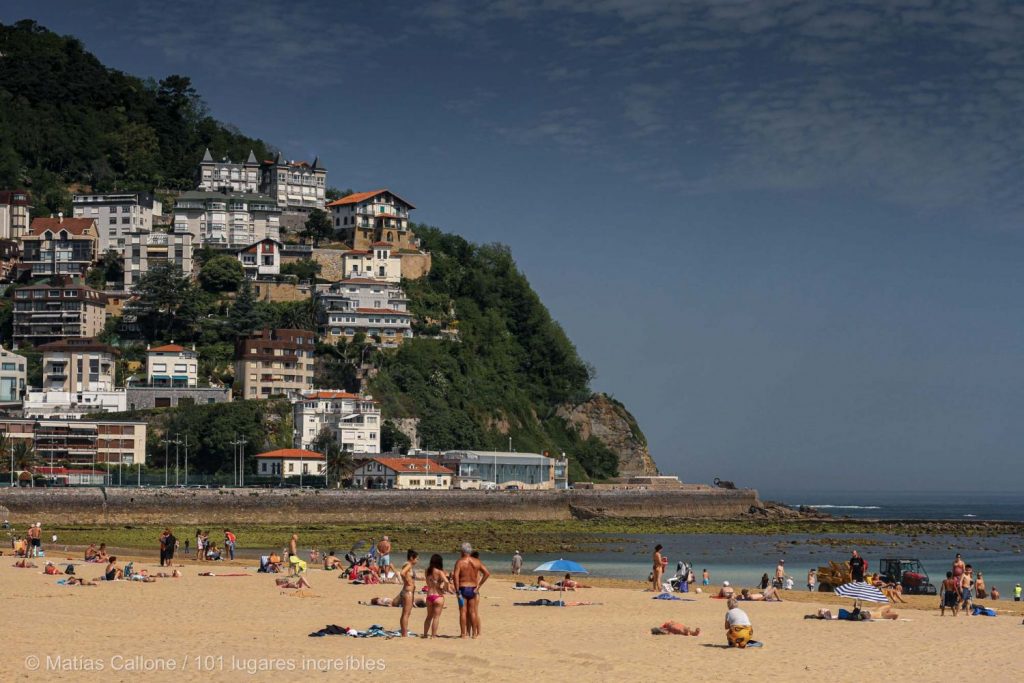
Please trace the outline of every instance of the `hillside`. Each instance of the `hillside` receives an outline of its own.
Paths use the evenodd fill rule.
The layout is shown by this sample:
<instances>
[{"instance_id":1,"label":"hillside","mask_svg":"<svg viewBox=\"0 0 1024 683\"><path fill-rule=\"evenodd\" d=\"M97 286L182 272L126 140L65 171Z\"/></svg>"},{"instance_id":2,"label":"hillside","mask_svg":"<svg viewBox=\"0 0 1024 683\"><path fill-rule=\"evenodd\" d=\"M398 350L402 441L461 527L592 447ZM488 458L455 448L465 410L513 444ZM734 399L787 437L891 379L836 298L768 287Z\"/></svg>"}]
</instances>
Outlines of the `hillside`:
<instances>
[{"instance_id":1,"label":"hillside","mask_svg":"<svg viewBox=\"0 0 1024 683\"><path fill-rule=\"evenodd\" d=\"M243 158L252 148L259 158L268 158L271 148L262 141L250 138L211 117L188 77L172 75L157 82L141 79L106 67L75 38L60 36L27 19L11 25L0 24L0 157L0 188L24 187L31 190L37 213L46 214L60 210L70 213L70 185L84 185L100 191L164 188L192 189L196 165L206 146L215 154Z\"/></svg>"},{"instance_id":2,"label":"hillside","mask_svg":"<svg viewBox=\"0 0 1024 683\"><path fill-rule=\"evenodd\" d=\"M624 406L589 389L592 372L516 266L507 246L477 245L433 227L412 226L433 259L432 271L424 279L403 282L416 318L415 337L396 351L371 351L364 340L318 347L318 386L357 389L363 384L383 404L385 446L404 443L403 432L424 448L509 449L540 452L569 454L573 480L657 472L641 430ZM205 148L240 159L252 148L261 156L270 148L211 118L186 76L171 76L155 84L105 67L74 38L60 37L27 20L0 29L0 187L29 186L38 212L69 208L69 188L84 184L100 189L192 188L196 165ZM203 253L196 255L204 270L197 283L165 269L153 268L138 285L139 299L128 307L138 322L134 333L122 329L111 319L102 338L121 347L125 359L141 359L146 342L174 341L197 344L203 381L230 383L231 359L235 341L261 326L310 327L314 315L307 301L274 304L255 301L235 259ZM230 467L229 431L218 421L228 420L238 432L251 430L264 416L262 412L198 406L166 421L171 432L192 433L200 444L196 467L207 473ZM0 334L10 327L9 313L0 309ZM237 270L213 278L214 266Z\"/></svg>"}]
</instances>

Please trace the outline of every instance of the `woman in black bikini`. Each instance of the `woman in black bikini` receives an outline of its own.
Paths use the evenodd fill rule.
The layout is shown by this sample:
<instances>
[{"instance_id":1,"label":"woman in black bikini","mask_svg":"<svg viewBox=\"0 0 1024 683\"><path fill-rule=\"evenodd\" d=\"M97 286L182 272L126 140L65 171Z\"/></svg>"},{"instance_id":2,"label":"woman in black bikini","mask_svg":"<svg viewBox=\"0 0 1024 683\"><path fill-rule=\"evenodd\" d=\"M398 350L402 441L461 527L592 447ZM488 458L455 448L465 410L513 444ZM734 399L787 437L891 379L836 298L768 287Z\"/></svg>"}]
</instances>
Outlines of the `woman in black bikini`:
<instances>
[{"instance_id":1,"label":"woman in black bikini","mask_svg":"<svg viewBox=\"0 0 1024 683\"><path fill-rule=\"evenodd\" d=\"M117 566L117 557L112 555L109 559L109 563L105 569L104 575L104 579L108 581L113 581L117 579L121 573Z\"/></svg>"},{"instance_id":2,"label":"woman in black bikini","mask_svg":"<svg viewBox=\"0 0 1024 683\"><path fill-rule=\"evenodd\" d=\"M450 584L443 568L443 559L441 555L435 554L431 556L429 566L425 576L427 591L427 614L424 624L422 638L436 637L440 618L445 602L444 593L451 591Z\"/></svg>"},{"instance_id":3,"label":"woman in black bikini","mask_svg":"<svg viewBox=\"0 0 1024 683\"><path fill-rule=\"evenodd\" d=\"M411 549L407 551L407 561L403 566L400 573L403 584L402 599L402 613L400 621L400 630L402 638L408 636L408 623L414 604L415 588L414 573L414 568L418 560L418 553Z\"/></svg>"}]
</instances>

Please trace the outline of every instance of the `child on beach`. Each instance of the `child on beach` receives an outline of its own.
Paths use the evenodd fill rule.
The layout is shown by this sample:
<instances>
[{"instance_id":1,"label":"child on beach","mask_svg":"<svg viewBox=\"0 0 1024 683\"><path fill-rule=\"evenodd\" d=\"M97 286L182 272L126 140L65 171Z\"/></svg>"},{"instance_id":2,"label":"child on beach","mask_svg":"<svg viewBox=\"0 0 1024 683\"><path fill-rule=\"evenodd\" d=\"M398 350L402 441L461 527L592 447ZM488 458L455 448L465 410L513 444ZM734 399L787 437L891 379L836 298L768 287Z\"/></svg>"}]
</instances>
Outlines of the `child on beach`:
<instances>
[{"instance_id":1,"label":"child on beach","mask_svg":"<svg viewBox=\"0 0 1024 683\"><path fill-rule=\"evenodd\" d=\"M709 570L705 568L702 573L702 586L710 586L710 575Z\"/></svg>"}]
</instances>

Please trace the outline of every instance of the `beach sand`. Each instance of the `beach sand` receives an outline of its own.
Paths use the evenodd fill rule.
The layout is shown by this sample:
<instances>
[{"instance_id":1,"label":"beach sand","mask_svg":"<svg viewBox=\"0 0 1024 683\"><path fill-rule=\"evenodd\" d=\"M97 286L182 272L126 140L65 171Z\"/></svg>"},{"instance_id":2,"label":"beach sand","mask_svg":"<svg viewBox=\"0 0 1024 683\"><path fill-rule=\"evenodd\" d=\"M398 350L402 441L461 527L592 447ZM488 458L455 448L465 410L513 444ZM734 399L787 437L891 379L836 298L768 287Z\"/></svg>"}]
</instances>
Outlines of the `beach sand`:
<instances>
[{"instance_id":1,"label":"beach sand","mask_svg":"<svg viewBox=\"0 0 1024 683\"><path fill-rule=\"evenodd\" d=\"M0 665L4 680L256 680L322 676L324 672L375 666L370 675L379 679L440 677L450 679L565 681L704 680L756 681L955 680L1015 681L1024 679L1019 643L1024 632L1020 616L940 618L936 609L901 609L903 620L858 623L804 620L802 616L825 604L834 609L849 602L827 594L785 593L799 599L782 603L744 603L763 649L725 649L723 622L726 602L691 593L688 601L657 601L634 584L619 582L566 594L568 600L590 600L601 605L562 608L513 606L514 602L558 597L557 593L515 591L508 579L494 579L484 587L481 608L483 635L479 640L459 640L457 605L451 596L441 622L441 639L360 639L344 636L308 637L329 623L364 629L375 623L396 630L400 609L358 605L358 600L397 594L397 586L351 586L335 572L309 571L315 597L298 597L276 588L273 576L222 563L184 564L182 579L159 579L156 583L114 582L92 587L64 587L38 569L17 569L7 553L0 560L4 623ZM650 629L670 619L704 629L699 637L653 636ZM97 579L103 566L77 564L78 576ZM199 571L246 572L244 577L199 577ZM414 631L421 629L426 610L415 609L410 623ZM136 563L136 568L159 569L151 559ZM914 600L918 607L935 605L935 598ZM1007 609L1021 605L1004 600L997 606ZM55 552L47 560L64 560Z\"/></svg>"}]
</instances>

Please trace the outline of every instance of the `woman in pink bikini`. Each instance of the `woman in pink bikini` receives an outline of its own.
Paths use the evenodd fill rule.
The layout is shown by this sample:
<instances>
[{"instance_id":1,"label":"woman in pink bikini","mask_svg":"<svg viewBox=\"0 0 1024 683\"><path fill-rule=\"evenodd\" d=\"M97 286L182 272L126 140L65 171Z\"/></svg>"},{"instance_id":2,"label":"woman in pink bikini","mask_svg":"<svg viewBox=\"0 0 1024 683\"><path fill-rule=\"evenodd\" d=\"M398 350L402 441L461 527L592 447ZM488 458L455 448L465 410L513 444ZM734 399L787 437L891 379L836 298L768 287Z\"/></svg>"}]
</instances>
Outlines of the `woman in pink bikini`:
<instances>
[{"instance_id":1,"label":"woman in pink bikini","mask_svg":"<svg viewBox=\"0 0 1024 683\"><path fill-rule=\"evenodd\" d=\"M443 558L438 554L433 554L430 559L429 566L425 575L425 580L427 591L427 614L424 625L422 638L437 637L437 631L445 600L444 593L451 592L451 585L443 568Z\"/></svg>"}]
</instances>

